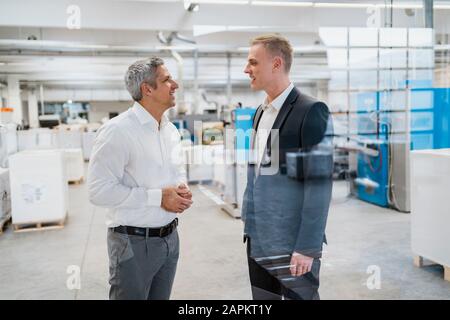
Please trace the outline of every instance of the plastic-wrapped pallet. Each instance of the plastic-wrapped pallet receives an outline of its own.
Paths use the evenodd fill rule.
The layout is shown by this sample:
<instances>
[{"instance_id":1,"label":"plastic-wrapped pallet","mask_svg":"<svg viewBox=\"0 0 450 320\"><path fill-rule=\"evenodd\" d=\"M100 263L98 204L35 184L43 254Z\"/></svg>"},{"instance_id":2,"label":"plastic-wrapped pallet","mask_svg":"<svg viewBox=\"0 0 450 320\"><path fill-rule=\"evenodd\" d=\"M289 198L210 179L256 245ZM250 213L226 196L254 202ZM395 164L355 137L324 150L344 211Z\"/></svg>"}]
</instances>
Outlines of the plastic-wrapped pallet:
<instances>
[{"instance_id":1,"label":"plastic-wrapped pallet","mask_svg":"<svg viewBox=\"0 0 450 320\"><path fill-rule=\"evenodd\" d=\"M9 171L8 169L0 168L0 195L1 199L0 212L0 220L6 216L10 211L11 210L10 189L9 175Z\"/></svg>"},{"instance_id":2,"label":"plastic-wrapped pallet","mask_svg":"<svg viewBox=\"0 0 450 320\"><path fill-rule=\"evenodd\" d=\"M64 149L66 170L67 180L69 182L81 182L84 177L84 163L82 151L81 149Z\"/></svg>"},{"instance_id":3,"label":"plastic-wrapped pallet","mask_svg":"<svg viewBox=\"0 0 450 320\"><path fill-rule=\"evenodd\" d=\"M428 259L444 267L444 278L450 282L450 251L448 245L450 241L450 234L448 230L450 223L449 198L448 191L450 188L450 180L448 179L450 171L450 149L439 149L433 150L429 149L427 150L416 150L411 152L410 157L411 215L411 244L412 252L416 255L415 260L415 264L419 267L423 266L423 258Z\"/></svg>"},{"instance_id":4,"label":"plastic-wrapped pallet","mask_svg":"<svg viewBox=\"0 0 450 320\"><path fill-rule=\"evenodd\" d=\"M33 130L21 130L17 132L18 144L18 151L30 150L31 149L36 149L37 143L37 132Z\"/></svg>"},{"instance_id":5,"label":"plastic-wrapped pallet","mask_svg":"<svg viewBox=\"0 0 450 320\"><path fill-rule=\"evenodd\" d=\"M82 134L83 152L83 156L85 160L89 160L94 143L95 138L96 136L96 132L83 132Z\"/></svg>"},{"instance_id":6,"label":"plastic-wrapped pallet","mask_svg":"<svg viewBox=\"0 0 450 320\"><path fill-rule=\"evenodd\" d=\"M37 148L42 149L54 149L57 147L56 142L56 135L54 131L47 128L38 128L40 129L35 129L37 132L38 137L37 142Z\"/></svg>"},{"instance_id":7,"label":"plastic-wrapped pallet","mask_svg":"<svg viewBox=\"0 0 450 320\"><path fill-rule=\"evenodd\" d=\"M214 176L214 166L213 149L211 146L199 145L194 146L185 148L185 152L187 161L187 176L189 182L193 182L212 181Z\"/></svg>"},{"instance_id":8,"label":"plastic-wrapped pallet","mask_svg":"<svg viewBox=\"0 0 450 320\"><path fill-rule=\"evenodd\" d=\"M10 156L10 174L12 217L13 224L17 224L58 222L64 221L68 210L68 188L65 171L64 158L64 150L26 150Z\"/></svg>"},{"instance_id":9,"label":"plastic-wrapped pallet","mask_svg":"<svg viewBox=\"0 0 450 320\"><path fill-rule=\"evenodd\" d=\"M17 136L18 134L18 151L30 150L37 149L52 149L56 148L56 141L55 132L47 128L41 128L37 129L32 129L28 130L18 131Z\"/></svg>"},{"instance_id":10,"label":"plastic-wrapped pallet","mask_svg":"<svg viewBox=\"0 0 450 320\"><path fill-rule=\"evenodd\" d=\"M18 151L17 132L17 124L7 124L0 126L0 167L8 167L8 156Z\"/></svg>"},{"instance_id":11,"label":"plastic-wrapped pallet","mask_svg":"<svg viewBox=\"0 0 450 320\"><path fill-rule=\"evenodd\" d=\"M93 122L94 123L89 123L85 125L85 131L90 132L94 132L98 130L101 126L102 125L101 123Z\"/></svg>"},{"instance_id":12,"label":"plastic-wrapped pallet","mask_svg":"<svg viewBox=\"0 0 450 320\"><path fill-rule=\"evenodd\" d=\"M57 147L61 149L67 149L82 148L82 132L78 130L58 130L56 131L57 141Z\"/></svg>"},{"instance_id":13,"label":"plastic-wrapped pallet","mask_svg":"<svg viewBox=\"0 0 450 320\"><path fill-rule=\"evenodd\" d=\"M225 186L226 176L225 154L224 145L216 145L218 146L213 146L213 158L214 172L213 176L216 183L223 187Z\"/></svg>"}]
</instances>

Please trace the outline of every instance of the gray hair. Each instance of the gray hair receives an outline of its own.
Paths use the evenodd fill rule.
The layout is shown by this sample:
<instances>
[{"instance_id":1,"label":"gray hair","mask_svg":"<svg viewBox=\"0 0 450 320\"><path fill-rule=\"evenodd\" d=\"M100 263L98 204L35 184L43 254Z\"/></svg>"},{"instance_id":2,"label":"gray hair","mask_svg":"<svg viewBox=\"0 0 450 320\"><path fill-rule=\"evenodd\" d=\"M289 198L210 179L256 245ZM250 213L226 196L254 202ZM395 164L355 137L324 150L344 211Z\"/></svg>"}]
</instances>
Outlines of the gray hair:
<instances>
[{"instance_id":1,"label":"gray hair","mask_svg":"<svg viewBox=\"0 0 450 320\"><path fill-rule=\"evenodd\" d=\"M156 71L158 66L164 65L164 61L160 58L156 57L153 57L149 59L141 60L137 61L130 65L125 75L125 85L133 100L138 101L142 100L141 83L147 83L156 89Z\"/></svg>"}]
</instances>

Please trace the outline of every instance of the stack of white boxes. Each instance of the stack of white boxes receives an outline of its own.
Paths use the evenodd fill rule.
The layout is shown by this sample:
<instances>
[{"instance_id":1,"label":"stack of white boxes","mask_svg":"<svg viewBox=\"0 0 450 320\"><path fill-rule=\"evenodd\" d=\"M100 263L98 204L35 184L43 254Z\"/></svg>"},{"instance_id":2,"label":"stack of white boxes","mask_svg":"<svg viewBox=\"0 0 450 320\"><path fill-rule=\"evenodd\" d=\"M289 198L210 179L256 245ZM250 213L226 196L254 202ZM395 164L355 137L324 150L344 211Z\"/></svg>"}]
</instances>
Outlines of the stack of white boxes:
<instances>
[{"instance_id":1,"label":"stack of white boxes","mask_svg":"<svg viewBox=\"0 0 450 320\"><path fill-rule=\"evenodd\" d=\"M196 146L186 147L184 150L187 163L187 176L189 182L197 182L212 181L214 176L214 168L213 147L204 145L194 145Z\"/></svg>"},{"instance_id":2,"label":"stack of white boxes","mask_svg":"<svg viewBox=\"0 0 450 320\"><path fill-rule=\"evenodd\" d=\"M37 141L37 133L33 130L25 130L23 131L19 131L17 132L18 144L18 151L22 151L30 149L36 149Z\"/></svg>"},{"instance_id":3,"label":"stack of white boxes","mask_svg":"<svg viewBox=\"0 0 450 320\"><path fill-rule=\"evenodd\" d=\"M82 148L82 131L80 130L57 130L56 133L57 147L61 149L67 149Z\"/></svg>"},{"instance_id":4,"label":"stack of white boxes","mask_svg":"<svg viewBox=\"0 0 450 320\"><path fill-rule=\"evenodd\" d=\"M11 207L10 190L9 173L9 169L0 168L0 195L1 199L0 210L0 221L4 218L10 213Z\"/></svg>"},{"instance_id":5,"label":"stack of white boxes","mask_svg":"<svg viewBox=\"0 0 450 320\"><path fill-rule=\"evenodd\" d=\"M84 160L89 160L90 158L96 135L96 132L89 131L87 132L83 132L82 137L83 154Z\"/></svg>"},{"instance_id":6,"label":"stack of white boxes","mask_svg":"<svg viewBox=\"0 0 450 320\"><path fill-rule=\"evenodd\" d=\"M18 151L21 151L33 149L51 149L56 147L56 137L55 132L47 128L40 128L38 129L33 129L21 131L17 131L18 147Z\"/></svg>"},{"instance_id":7,"label":"stack of white boxes","mask_svg":"<svg viewBox=\"0 0 450 320\"><path fill-rule=\"evenodd\" d=\"M81 182L84 178L84 162L83 158L82 149L64 149L65 159L64 157L66 168L66 176L68 182Z\"/></svg>"},{"instance_id":8,"label":"stack of white boxes","mask_svg":"<svg viewBox=\"0 0 450 320\"><path fill-rule=\"evenodd\" d=\"M0 167L8 167L8 159L9 155L16 153L18 151L17 132L17 124L5 124L0 127Z\"/></svg>"},{"instance_id":9,"label":"stack of white boxes","mask_svg":"<svg viewBox=\"0 0 450 320\"><path fill-rule=\"evenodd\" d=\"M68 187L66 177L64 161L64 152L61 150L27 150L10 156L10 171L11 193L12 217L13 224L41 223L52 222L60 222L64 221L68 210Z\"/></svg>"},{"instance_id":10,"label":"stack of white boxes","mask_svg":"<svg viewBox=\"0 0 450 320\"><path fill-rule=\"evenodd\" d=\"M226 180L226 176L225 153L224 145L216 145L218 146L213 146L214 172L213 179L215 183L221 187L225 187Z\"/></svg>"},{"instance_id":11,"label":"stack of white boxes","mask_svg":"<svg viewBox=\"0 0 450 320\"><path fill-rule=\"evenodd\" d=\"M5 127L0 128L0 162L0 166L6 167L8 155L12 154L18 151L41 149L75 149L82 148L83 160L89 160L96 135L96 131L101 125L97 123L83 125L61 125L52 130L47 128L39 128L27 130L16 131L15 129L9 134L5 134L8 132ZM4 151L6 145L12 150ZM15 141L10 141L12 137ZM14 147L13 151L10 147ZM5 144L3 142L9 142Z\"/></svg>"},{"instance_id":12,"label":"stack of white boxes","mask_svg":"<svg viewBox=\"0 0 450 320\"><path fill-rule=\"evenodd\" d=\"M449 230L450 222L449 199L450 182L449 178L450 174L450 149L441 149L437 150L419 150L411 152L411 238L412 250L416 256L416 265L421 266L423 257L444 266L446 280L450 281L450 252L448 244L450 243L450 234Z\"/></svg>"}]
</instances>

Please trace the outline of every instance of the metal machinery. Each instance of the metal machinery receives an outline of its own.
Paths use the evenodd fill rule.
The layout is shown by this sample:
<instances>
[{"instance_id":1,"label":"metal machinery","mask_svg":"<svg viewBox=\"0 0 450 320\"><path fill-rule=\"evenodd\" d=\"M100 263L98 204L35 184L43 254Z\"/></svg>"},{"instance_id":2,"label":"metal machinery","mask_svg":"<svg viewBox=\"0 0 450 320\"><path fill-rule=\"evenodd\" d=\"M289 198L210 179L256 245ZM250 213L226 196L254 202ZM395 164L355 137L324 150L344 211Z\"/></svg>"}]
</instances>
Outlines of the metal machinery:
<instances>
[{"instance_id":1,"label":"metal machinery","mask_svg":"<svg viewBox=\"0 0 450 320\"><path fill-rule=\"evenodd\" d=\"M382 140L375 140L367 146L377 151L378 155L376 156L372 156L362 153L362 152L358 154L357 175L355 182L357 186L357 193L359 198L366 201L382 206L388 207L388 167L388 144Z\"/></svg>"},{"instance_id":2,"label":"metal machinery","mask_svg":"<svg viewBox=\"0 0 450 320\"><path fill-rule=\"evenodd\" d=\"M240 218L244 191L245 191L247 180L247 164L249 156L251 133L253 119L256 109L246 108L232 110L232 130L227 130L225 136L226 178L224 199L226 203L221 208L233 217ZM230 135L230 131L232 131L233 135Z\"/></svg>"},{"instance_id":3,"label":"metal machinery","mask_svg":"<svg viewBox=\"0 0 450 320\"><path fill-rule=\"evenodd\" d=\"M358 95L358 140L366 145L366 147L375 151L372 155L362 152L358 152L357 176L355 180L357 196L361 199L385 207L391 207L404 212L410 212L409 151L413 150L450 148L450 88L412 88L409 93L409 101L410 111L408 112L406 107L394 108L391 104L395 99L395 91L390 91L363 93Z\"/></svg>"}]
</instances>

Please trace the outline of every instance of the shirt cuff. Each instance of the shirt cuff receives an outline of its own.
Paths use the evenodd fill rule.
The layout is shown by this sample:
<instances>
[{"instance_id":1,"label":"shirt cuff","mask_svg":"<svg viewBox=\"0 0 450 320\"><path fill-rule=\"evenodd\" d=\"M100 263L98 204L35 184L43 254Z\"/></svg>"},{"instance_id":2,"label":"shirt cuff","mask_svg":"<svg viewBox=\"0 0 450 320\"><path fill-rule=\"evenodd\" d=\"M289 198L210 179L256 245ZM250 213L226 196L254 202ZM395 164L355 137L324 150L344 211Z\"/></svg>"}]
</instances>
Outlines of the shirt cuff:
<instances>
[{"instance_id":1,"label":"shirt cuff","mask_svg":"<svg viewBox=\"0 0 450 320\"><path fill-rule=\"evenodd\" d=\"M148 189L147 192L147 205L151 206L155 206L159 207L161 206L162 196L162 190L160 189Z\"/></svg>"},{"instance_id":2,"label":"shirt cuff","mask_svg":"<svg viewBox=\"0 0 450 320\"><path fill-rule=\"evenodd\" d=\"M187 179L183 178L178 178L180 179L177 179L176 187L177 185L177 188L180 184L184 184L189 188L188 186Z\"/></svg>"}]
</instances>

